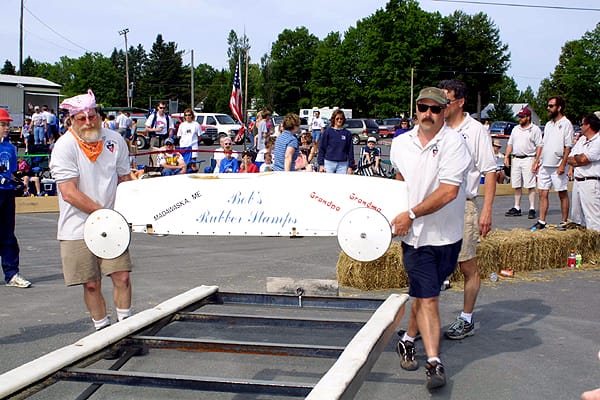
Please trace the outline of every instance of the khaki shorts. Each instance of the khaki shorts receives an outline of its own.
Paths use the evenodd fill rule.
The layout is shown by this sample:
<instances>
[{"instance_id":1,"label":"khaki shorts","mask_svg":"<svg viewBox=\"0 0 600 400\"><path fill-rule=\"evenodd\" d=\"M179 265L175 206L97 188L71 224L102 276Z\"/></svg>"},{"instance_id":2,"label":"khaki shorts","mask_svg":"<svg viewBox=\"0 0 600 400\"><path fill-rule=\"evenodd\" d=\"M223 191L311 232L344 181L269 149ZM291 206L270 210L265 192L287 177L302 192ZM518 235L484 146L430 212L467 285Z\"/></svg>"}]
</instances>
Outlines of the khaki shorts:
<instances>
[{"instance_id":1,"label":"khaki shorts","mask_svg":"<svg viewBox=\"0 0 600 400\"><path fill-rule=\"evenodd\" d=\"M466 201L462 246L458 258L458 262L463 262L472 259L476 257L476 249L479 238L479 219L477 203L475 199Z\"/></svg>"},{"instance_id":2,"label":"khaki shorts","mask_svg":"<svg viewBox=\"0 0 600 400\"><path fill-rule=\"evenodd\" d=\"M131 262L128 250L120 256L114 259L102 259L95 256L88 248L84 240L61 240L60 245L64 279L67 286L76 285L101 280L102 274L108 276L114 272L131 271Z\"/></svg>"}]
</instances>

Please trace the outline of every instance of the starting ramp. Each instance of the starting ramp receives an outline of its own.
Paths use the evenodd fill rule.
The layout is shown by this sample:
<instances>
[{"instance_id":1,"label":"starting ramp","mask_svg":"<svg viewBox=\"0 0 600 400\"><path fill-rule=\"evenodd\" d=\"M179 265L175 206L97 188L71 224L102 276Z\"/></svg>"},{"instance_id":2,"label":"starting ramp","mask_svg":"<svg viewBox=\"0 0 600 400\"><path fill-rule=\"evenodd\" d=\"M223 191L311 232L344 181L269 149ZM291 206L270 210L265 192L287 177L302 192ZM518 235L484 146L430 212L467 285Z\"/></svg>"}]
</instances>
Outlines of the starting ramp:
<instances>
[{"instance_id":1,"label":"starting ramp","mask_svg":"<svg viewBox=\"0 0 600 400\"><path fill-rule=\"evenodd\" d=\"M408 295L391 294L386 300L277 294L242 293L220 292L216 286L200 286L62 348L0 375L0 398L22 399L53 389L57 383L83 382L85 386L73 399L95 398L100 390L119 390L119 396L139 397L141 387L204 392L201 398L211 398L218 393L278 396L316 400L353 399L396 330L403 314ZM105 355L116 351L120 354L120 358L110 362L103 359ZM249 376L229 376L226 374L254 370ZM305 360L296 366L296 360Z\"/></svg>"}]
</instances>

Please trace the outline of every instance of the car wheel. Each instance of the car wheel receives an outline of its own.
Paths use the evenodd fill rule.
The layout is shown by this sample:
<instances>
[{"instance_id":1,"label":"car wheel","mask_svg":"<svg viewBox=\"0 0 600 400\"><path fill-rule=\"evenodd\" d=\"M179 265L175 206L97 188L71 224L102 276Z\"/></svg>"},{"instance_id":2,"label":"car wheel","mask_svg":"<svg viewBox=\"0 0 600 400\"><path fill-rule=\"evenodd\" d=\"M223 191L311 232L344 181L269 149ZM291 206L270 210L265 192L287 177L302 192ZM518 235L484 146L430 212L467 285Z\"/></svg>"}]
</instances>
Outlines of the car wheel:
<instances>
[{"instance_id":1,"label":"car wheel","mask_svg":"<svg viewBox=\"0 0 600 400\"><path fill-rule=\"evenodd\" d=\"M206 140L203 141L204 145L209 146L213 145L214 143L214 141L210 139Z\"/></svg>"},{"instance_id":2,"label":"car wheel","mask_svg":"<svg viewBox=\"0 0 600 400\"><path fill-rule=\"evenodd\" d=\"M146 149L148 144L147 138L144 136L138 135L135 140L135 144L138 149Z\"/></svg>"},{"instance_id":3,"label":"car wheel","mask_svg":"<svg viewBox=\"0 0 600 400\"><path fill-rule=\"evenodd\" d=\"M358 135L353 135L352 138L352 142L355 146L356 145L360 144L360 139Z\"/></svg>"}]
</instances>

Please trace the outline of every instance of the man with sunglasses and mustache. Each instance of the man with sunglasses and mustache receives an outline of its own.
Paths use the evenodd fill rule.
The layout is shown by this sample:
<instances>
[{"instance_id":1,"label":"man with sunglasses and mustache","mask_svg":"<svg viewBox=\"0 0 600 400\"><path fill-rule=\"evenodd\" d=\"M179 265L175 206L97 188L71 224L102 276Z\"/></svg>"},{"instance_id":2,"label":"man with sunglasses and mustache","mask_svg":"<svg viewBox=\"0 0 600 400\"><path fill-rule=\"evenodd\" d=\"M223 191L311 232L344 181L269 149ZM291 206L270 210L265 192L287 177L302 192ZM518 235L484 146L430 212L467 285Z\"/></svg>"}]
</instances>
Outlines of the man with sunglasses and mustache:
<instances>
[{"instance_id":1,"label":"man with sunglasses and mustache","mask_svg":"<svg viewBox=\"0 0 600 400\"><path fill-rule=\"evenodd\" d=\"M569 209L568 182L568 177L566 173L567 161L572 146L574 131L572 124L563 114L566 102L562 96L553 96L547 102L548 115L550 119L545 126L540 163L534 167L537 174L538 182L540 218L530 229L534 231L544 229L546 225L546 217L549 205L548 196L552 186L558 194L562 217L561 221L557 229L565 231L568 220Z\"/></svg>"},{"instance_id":2,"label":"man with sunglasses and mustache","mask_svg":"<svg viewBox=\"0 0 600 400\"><path fill-rule=\"evenodd\" d=\"M103 259L96 256L86 246L83 235L85 221L92 212L104 208L113 209L118 183L130 180L129 150L126 142L119 133L103 128L93 92L88 89L88 93L64 100L59 106L69 112L70 126L67 132L58 139L53 150L50 165L52 176L56 179L59 196L58 238L60 245L64 279L67 286L82 285L85 303L90 314L96 331L109 326L110 322L101 288L102 275L110 276L114 292L113 297L118 321L131 316L131 296L132 290L130 281L131 261L128 251L114 259Z\"/></svg>"},{"instance_id":3,"label":"man with sunglasses and mustache","mask_svg":"<svg viewBox=\"0 0 600 400\"><path fill-rule=\"evenodd\" d=\"M448 99L444 90L433 87L422 89L417 99L417 112L418 124L411 130L393 139L389 157L397 173L395 178L407 182L409 210L398 214L391 222L393 234L402 237L403 262L409 278L409 295L414 298L410 313L410 320L415 321L422 336L427 356L426 371L426 387L431 390L446 385L444 366L439 357L439 344L440 338L439 295L444 280L454 271L461 248L466 197L465 190L467 174L471 167L472 159L465 141L462 136L445 124ZM396 344L403 369L415 370L419 367L415 357L414 342L404 337Z\"/></svg>"}]
</instances>

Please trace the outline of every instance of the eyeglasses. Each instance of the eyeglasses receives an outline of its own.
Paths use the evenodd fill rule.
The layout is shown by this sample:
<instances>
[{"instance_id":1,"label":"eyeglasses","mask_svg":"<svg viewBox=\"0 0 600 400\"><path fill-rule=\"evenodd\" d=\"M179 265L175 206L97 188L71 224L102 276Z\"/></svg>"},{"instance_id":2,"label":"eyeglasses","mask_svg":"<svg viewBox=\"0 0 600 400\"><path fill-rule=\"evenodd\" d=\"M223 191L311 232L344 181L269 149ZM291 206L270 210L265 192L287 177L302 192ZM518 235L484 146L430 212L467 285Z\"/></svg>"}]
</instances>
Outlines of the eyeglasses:
<instances>
[{"instance_id":1,"label":"eyeglasses","mask_svg":"<svg viewBox=\"0 0 600 400\"><path fill-rule=\"evenodd\" d=\"M342 117L336 117L335 120L342 120L343 122L344 118Z\"/></svg>"},{"instance_id":2,"label":"eyeglasses","mask_svg":"<svg viewBox=\"0 0 600 400\"><path fill-rule=\"evenodd\" d=\"M159 107L157 108L159 109L165 109L165 107L161 106Z\"/></svg>"},{"instance_id":3,"label":"eyeglasses","mask_svg":"<svg viewBox=\"0 0 600 400\"><path fill-rule=\"evenodd\" d=\"M225 146L230 146L233 144L231 143L224 143Z\"/></svg>"},{"instance_id":4,"label":"eyeglasses","mask_svg":"<svg viewBox=\"0 0 600 400\"><path fill-rule=\"evenodd\" d=\"M88 116L83 115L78 117L73 118L75 121L80 122L88 121L92 122L96 120L97 118L97 114L92 114L94 115L86 115Z\"/></svg>"},{"instance_id":5,"label":"eyeglasses","mask_svg":"<svg viewBox=\"0 0 600 400\"><path fill-rule=\"evenodd\" d=\"M184 114L185 117L193 117L193 115L191 114Z\"/></svg>"},{"instance_id":6,"label":"eyeglasses","mask_svg":"<svg viewBox=\"0 0 600 400\"><path fill-rule=\"evenodd\" d=\"M552 108L556 107L556 104L547 104L547 108Z\"/></svg>"},{"instance_id":7,"label":"eyeglasses","mask_svg":"<svg viewBox=\"0 0 600 400\"><path fill-rule=\"evenodd\" d=\"M419 112L424 113L428 111L429 109L434 114L440 114L444 107L437 105L430 105L419 103L418 102L417 107L417 108Z\"/></svg>"}]
</instances>

